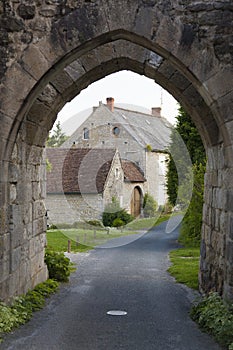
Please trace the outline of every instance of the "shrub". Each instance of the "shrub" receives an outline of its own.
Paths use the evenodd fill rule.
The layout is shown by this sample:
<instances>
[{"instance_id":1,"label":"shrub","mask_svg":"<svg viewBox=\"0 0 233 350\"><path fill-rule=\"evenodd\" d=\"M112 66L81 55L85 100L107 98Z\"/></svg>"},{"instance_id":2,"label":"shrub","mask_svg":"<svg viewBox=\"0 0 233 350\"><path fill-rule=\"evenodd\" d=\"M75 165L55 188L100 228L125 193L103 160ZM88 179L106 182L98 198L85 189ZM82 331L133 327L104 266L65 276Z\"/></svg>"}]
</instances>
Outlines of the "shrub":
<instances>
[{"instance_id":1,"label":"shrub","mask_svg":"<svg viewBox=\"0 0 233 350\"><path fill-rule=\"evenodd\" d=\"M205 165L201 164L194 164L192 169L194 176L194 181L193 192L191 200L187 211L183 219L181 226L180 235L179 240L181 244L188 245L200 246L201 235L202 217L203 201L204 183Z\"/></svg>"},{"instance_id":2,"label":"shrub","mask_svg":"<svg viewBox=\"0 0 233 350\"><path fill-rule=\"evenodd\" d=\"M102 222L98 220L91 220L87 221L87 224L92 226L99 227L103 227Z\"/></svg>"},{"instance_id":3,"label":"shrub","mask_svg":"<svg viewBox=\"0 0 233 350\"><path fill-rule=\"evenodd\" d=\"M124 223L122 219L118 218L117 218L115 219L114 220L112 226L115 227L119 227L124 226Z\"/></svg>"},{"instance_id":4,"label":"shrub","mask_svg":"<svg viewBox=\"0 0 233 350\"><path fill-rule=\"evenodd\" d=\"M233 342L233 315L232 311L228 305L222 300L218 293L213 292L206 296L197 304L193 306L191 312L191 318L198 323L201 328L209 333L221 344L228 347L229 350L233 349L232 348Z\"/></svg>"},{"instance_id":5,"label":"shrub","mask_svg":"<svg viewBox=\"0 0 233 350\"><path fill-rule=\"evenodd\" d=\"M157 203L154 199L150 194L146 193L144 197L143 206L143 212L145 217L152 217L156 215L157 207L158 207Z\"/></svg>"},{"instance_id":6,"label":"shrub","mask_svg":"<svg viewBox=\"0 0 233 350\"><path fill-rule=\"evenodd\" d=\"M148 152L152 152L153 149L151 145L149 144L146 145L146 149Z\"/></svg>"},{"instance_id":7,"label":"shrub","mask_svg":"<svg viewBox=\"0 0 233 350\"><path fill-rule=\"evenodd\" d=\"M119 202L114 198L113 197L112 202L107 205L106 206L104 211L102 215L103 225L106 227L112 227L115 219L121 219L123 223L123 225L125 225L130 222L134 219L125 209L121 208Z\"/></svg>"},{"instance_id":8,"label":"shrub","mask_svg":"<svg viewBox=\"0 0 233 350\"><path fill-rule=\"evenodd\" d=\"M48 230L52 229L51 230L57 229L57 226L53 224L51 224L50 226L49 224Z\"/></svg>"},{"instance_id":9,"label":"shrub","mask_svg":"<svg viewBox=\"0 0 233 350\"><path fill-rule=\"evenodd\" d=\"M58 282L52 279L48 279L48 280L37 285L33 290L41 294L42 296L47 297L56 292L57 288L58 288L59 284Z\"/></svg>"},{"instance_id":10,"label":"shrub","mask_svg":"<svg viewBox=\"0 0 233 350\"><path fill-rule=\"evenodd\" d=\"M47 265L49 273L49 278L55 279L56 281L67 282L69 279L71 268L70 260L66 257L65 258L64 253L60 253L49 250L46 250L45 258L45 262Z\"/></svg>"},{"instance_id":11,"label":"shrub","mask_svg":"<svg viewBox=\"0 0 233 350\"><path fill-rule=\"evenodd\" d=\"M58 283L52 280L48 280L36 286L34 290L30 291L24 296L20 296L15 298L12 305L7 305L3 303L0 303L0 337L5 333L9 332L16 327L27 322L31 318L33 311L41 309L44 305L45 301L45 297L47 297L56 291L58 287ZM1 337L0 340L1 343Z\"/></svg>"}]
</instances>

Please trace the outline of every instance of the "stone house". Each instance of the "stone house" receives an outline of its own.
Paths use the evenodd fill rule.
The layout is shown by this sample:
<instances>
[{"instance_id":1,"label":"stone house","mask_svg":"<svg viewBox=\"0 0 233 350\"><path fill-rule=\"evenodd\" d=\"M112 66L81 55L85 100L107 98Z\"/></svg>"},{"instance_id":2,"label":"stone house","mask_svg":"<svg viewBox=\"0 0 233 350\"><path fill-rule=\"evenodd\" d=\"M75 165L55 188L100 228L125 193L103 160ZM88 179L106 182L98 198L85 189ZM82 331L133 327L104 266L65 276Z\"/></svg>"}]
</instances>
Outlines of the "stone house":
<instances>
[{"instance_id":1,"label":"stone house","mask_svg":"<svg viewBox=\"0 0 233 350\"><path fill-rule=\"evenodd\" d=\"M165 162L167 149L170 141L171 125L166 119L161 116L161 108L158 107L152 108L151 113L144 113L114 106L114 98L111 97L106 99L106 104L100 102L98 107L93 107L93 111L86 120L82 123L62 146L66 148L75 147L79 148L118 149L121 159L133 162L139 166L143 173L146 179L145 191L152 195L159 205L165 204L166 200L165 178L166 166Z\"/></svg>"},{"instance_id":2,"label":"stone house","mask_svg":"<svg viewBox=\"0 0 233 350\"><path fill-rule=\"evenodd\" d=\"M46 151L46 156L51 166L51 170L47 172L47 190L46 207L48 211L49 224L66 223L72 224L76 221L84 221L94 219L101 219L101 215L106 204L112 201L112 197L116 197L119 201L120 205L135 216L140 215L143 198L146 188L146 180L140 168L133 162L120 159L119 153L116 149L80 148L48 148Z\"/></svg>"}]
</instances>

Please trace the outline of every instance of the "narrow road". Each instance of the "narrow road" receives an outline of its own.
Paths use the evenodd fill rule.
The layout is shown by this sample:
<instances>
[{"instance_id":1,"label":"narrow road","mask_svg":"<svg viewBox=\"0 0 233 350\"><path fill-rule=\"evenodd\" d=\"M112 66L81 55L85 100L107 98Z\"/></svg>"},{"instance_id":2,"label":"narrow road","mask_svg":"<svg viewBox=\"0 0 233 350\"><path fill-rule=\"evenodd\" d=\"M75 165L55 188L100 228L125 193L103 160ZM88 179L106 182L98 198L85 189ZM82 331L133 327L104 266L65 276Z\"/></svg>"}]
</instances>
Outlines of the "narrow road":
<instances>
[{"instance_id":1,"label":"narrow road","mask_svg":"<svg viewBox=\"0 0 233 350\"><path fill-rule=\"evenodd\" d=\"M208 336L202 333L188 315L192 298L194 296L192 291L176 283L166 270L169 265L168 252L177 247L177 231L169 234L165 233L165 223L164 223L133 242L119 247L104 249L96 249L88 253L74 256L78 266L77 271L72 275L70 283L62 286L60 293L52 296L45 308L37 313L30 322L6 337L5 342L0 345L0 349L17 350L115 350L123 349L128 350L220 350L219 346ZM106 314L110 310L122 310L128 313L123 316L114 316Z\"/></svg>"}]
</instances>

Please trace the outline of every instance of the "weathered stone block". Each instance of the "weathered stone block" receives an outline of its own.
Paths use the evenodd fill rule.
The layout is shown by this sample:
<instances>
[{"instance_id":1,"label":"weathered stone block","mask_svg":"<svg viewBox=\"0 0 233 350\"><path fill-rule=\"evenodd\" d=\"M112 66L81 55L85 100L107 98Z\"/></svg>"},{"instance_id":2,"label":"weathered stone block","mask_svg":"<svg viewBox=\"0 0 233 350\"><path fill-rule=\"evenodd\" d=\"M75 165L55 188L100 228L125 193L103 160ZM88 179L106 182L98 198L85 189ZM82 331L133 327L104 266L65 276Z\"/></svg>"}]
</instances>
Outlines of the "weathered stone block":
<instances>
[{"instance_id":1,"label":"weathered stone block","mask_svg":"<svg viewBox=\"0 0 233 350\"><path fill-rule=\"evenodd\" d=\"M36 11L36 9L34 5L32 5L20 4L18 8L17 7L17 11L19 15L19 16L25 20L29 20L34 18Z\"/></svg>"},{"instance_id":2,"label":"weathered stone block","mask_svg":"<svg viewBox=\"0 0 233 350\"><path fill-rule=\"evenodd\" d=\"M33 236L37 236L37 235L42 233L46 231L47 227L47 221L45 217L40 217L42 218L35 219L33 222Z\"/></svg>"},{"instance_id":3,"label":"weathered stone block","mask_svg":"<svg viewBox=\"0 0 233 350\"><path fill-rule=\"evenodd\" d=\"M35 79L39 79L43 76L43 72L49 68L47 59L43 56L40 50L34 45L30 45L30 47L25 50L24 55L22 58L22 66L25 71L30 72L30 73Z\"/></svg>"}]
</instances>

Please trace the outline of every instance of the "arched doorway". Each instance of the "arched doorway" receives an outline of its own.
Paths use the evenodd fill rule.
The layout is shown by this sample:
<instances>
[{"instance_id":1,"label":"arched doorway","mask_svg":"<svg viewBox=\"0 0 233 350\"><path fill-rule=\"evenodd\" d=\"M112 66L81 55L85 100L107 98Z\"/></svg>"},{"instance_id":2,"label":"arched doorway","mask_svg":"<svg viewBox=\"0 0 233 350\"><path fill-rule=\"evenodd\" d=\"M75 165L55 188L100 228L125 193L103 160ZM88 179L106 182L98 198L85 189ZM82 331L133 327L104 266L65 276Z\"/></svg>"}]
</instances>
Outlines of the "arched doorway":
<instances>
[{"instance_id":1,"label":"arched doorway","mask_svg":"<svg viewBox=\"0 0 233 350\"><path fill-rule=\"evenodd\" d=\"M142 202L142 192L140 188L141 187L136 186L133 190L131 200L131 206L130 204L131 210L131 215L135 217L136 217L140 216L141 212Z\"/></svg>"}]
</instances>

